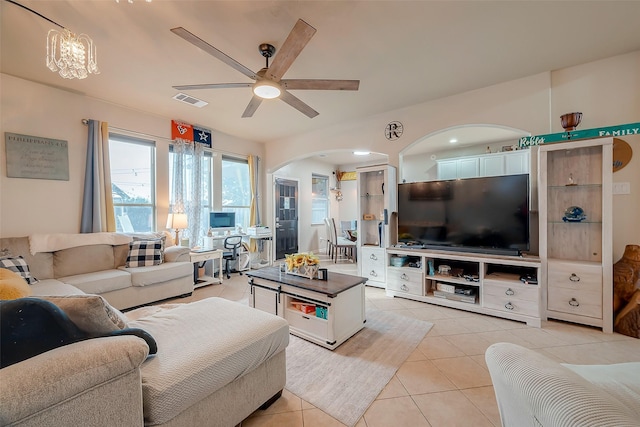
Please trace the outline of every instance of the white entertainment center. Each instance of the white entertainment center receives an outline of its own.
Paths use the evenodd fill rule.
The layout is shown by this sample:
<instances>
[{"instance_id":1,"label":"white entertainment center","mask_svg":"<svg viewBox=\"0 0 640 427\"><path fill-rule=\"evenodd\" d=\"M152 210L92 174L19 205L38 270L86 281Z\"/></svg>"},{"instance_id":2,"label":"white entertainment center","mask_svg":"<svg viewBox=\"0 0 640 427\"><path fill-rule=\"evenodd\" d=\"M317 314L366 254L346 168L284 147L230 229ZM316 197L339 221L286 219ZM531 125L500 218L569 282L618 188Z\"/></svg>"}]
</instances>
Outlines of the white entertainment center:
<instances>
[{"instance_id":1,"label":"white entertainment center","mask_svg":"<svg viewBox=\"0 0 640 427\"><path fill-rule=\"evenodd\" d=\"M536 151L524 150L500 155L470 156L438 162L439 179L460 179L462 171L465 177L494 176L530 173L530 202L531 240L539 238L539 254L504 255L491 251L484 254L481 247L470 252L451 250L431 249L427 246L404 241L386 248L385 264L386 292L388 296L404 298L524 322L531 326L540 327L543 320L550 318L599 327L606 333L612 332L612 189L612 137L541 145ZM490 168L481 168L481 157L485 162L498 158L497 164L506 166L487 173ZM568 213L578 211L581 216L575 218ZM457 173L454 177L447 175L446 170ZM470 172L464 168L473 162ZM540 167L530 167L532 161Z\"/></svg>"},{"instance_id":2,"label":"white entertainment center","mask_svg":"<svg viewBox=\"0 0 640 427\"><path fill-rule=\"evenodd\" d=\"M526 278L537 278L541 276L541 262L538 257L528 256L522 257L466 253L440 250L414 249L394 247L387 249L387 280L386 295L399 297L525 322L530 326L541 327L541 287L537 282ZM463 289L469 290L468 294L454 292ZM445 273L439 273L447 268L451 268ZM438 291L439 286L448 291Z\"/></svg>"}]
</instances>

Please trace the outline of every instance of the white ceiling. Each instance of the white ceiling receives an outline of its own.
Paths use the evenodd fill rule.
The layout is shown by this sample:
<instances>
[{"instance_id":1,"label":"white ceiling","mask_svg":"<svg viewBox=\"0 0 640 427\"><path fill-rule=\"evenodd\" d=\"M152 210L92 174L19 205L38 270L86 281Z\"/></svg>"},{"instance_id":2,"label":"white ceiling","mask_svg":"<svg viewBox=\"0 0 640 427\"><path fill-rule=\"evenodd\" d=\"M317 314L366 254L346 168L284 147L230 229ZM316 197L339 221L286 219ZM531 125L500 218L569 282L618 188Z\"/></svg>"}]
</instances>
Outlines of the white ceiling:
<instances>
[{"instance_id":1,"label":"white ceiling","mask_svg":"<svg viewBox=\"0 0 640 427\"><path fill-rule=\"evenodd\" d=\"M16 0L75 32L88 34L97 45L99 73L82 80L65 80L45 68L45 41L48 30L56 26L13 4L1 1L1 72L152 113L197 124L249 140L266 142L290 136L526 76L583 63L640 49L640 1L248 1L156 1L150 2L58 0L52 1ZM171 85L207 83L249 82L248 78L170 32L173 27L182 26L256 72L265 65L257 45L267 42L279 48L298 18L304 19L318 30L284 77L289 78L360 79L360 91L291 91L321 114L311 120L280 100L264 101L252 118L240 118L251 96L249 88L188 91L190 95L210 103L201 110L171 99L177 92Z\"/></svg>"}]
</instances>

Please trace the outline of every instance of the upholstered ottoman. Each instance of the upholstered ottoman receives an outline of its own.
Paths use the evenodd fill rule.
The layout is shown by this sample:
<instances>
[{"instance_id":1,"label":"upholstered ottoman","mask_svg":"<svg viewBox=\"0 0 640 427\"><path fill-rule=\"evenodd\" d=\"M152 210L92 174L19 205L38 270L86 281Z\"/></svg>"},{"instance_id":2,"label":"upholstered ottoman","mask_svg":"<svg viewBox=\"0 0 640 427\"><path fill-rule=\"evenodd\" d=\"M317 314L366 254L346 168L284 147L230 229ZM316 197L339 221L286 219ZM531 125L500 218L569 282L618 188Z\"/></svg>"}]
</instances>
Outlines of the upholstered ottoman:
<instances>
[{"instance_id":1,"label":"upholstered ottoman","mask_svg":"<svg viewBox=\"0 0 640 427\"><path fill-rule=\"evenodd\" d=\"M145 425L188 426L202 425L213 426L233 426L239 423L271 398L279 396L286 382L285 369L285 349L289 341L288 323L283 319L239 303L219 298L210 298L196 302L154 307L147 307L127 313L130 318L129 327L143 328L154 337L158 345L158 351L156 355L147 359L141 367Z\"/></svg>"}]
</instances>

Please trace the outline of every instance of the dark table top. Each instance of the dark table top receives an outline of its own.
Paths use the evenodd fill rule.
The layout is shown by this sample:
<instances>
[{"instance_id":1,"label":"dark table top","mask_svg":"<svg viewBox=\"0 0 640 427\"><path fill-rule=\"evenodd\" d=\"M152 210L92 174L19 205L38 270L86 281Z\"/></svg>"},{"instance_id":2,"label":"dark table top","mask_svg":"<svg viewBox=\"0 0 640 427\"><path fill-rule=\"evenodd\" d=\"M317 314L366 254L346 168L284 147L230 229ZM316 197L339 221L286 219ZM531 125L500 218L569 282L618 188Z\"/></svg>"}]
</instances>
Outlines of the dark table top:
<instances>
[{"instance_id":1,"label":"dark table top","mask_svg":"<svg viewBox=\"0 0 640 427\"><path fill-rule=\"evenodd\" d=\"M327 272L328 280L310 279L304 277L288 274L281 272L279 266L272 266L250 271L245 273L248 277L253 277L299 288L323 294L329 297L334 297L343 292L353 287L366 282L367 278L333 272Z\"/></svg>"}]
</instances>

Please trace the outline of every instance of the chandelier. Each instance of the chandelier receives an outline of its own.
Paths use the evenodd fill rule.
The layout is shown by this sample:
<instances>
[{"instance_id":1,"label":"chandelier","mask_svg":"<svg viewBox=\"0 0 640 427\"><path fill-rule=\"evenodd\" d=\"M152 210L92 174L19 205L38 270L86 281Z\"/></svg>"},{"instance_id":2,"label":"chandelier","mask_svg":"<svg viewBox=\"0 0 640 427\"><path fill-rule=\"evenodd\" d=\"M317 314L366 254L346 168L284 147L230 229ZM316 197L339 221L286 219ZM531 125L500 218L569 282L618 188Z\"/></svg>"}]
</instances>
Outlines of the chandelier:
<instances>
[{"instance_id":1,"label":"chandelier","mask_svg":"<svg viewBox=\"0 0 640 427\"><path fill-rule=\"evenodd\" d=\"M100 72L97 66L97 58L96 49L90 37L85 34L81 34L77 36L64 27L62 31L53 29L48 32L47 41L47 53L46 64L49 69L54 72L58 71L61 77L68 79L83 79L87 77L89 73L99 74Z\"/></svg>"},{"instance_id":2,"label":"chandelier","mask_svg":"<svg viewBox=\"0 0 640 427\"><path fill-rule=\"evenodd\" d=\"M99 74L100 72L97 66L97 58L96 49L90 37L85 34L76 35L63 26L36 11L13 0L6 0L6 1L22 8L40 17L61 28L61 31L53 29L48 32L47 39L47 53L46 64L49 69L54 72L59 72L60 76L64 78L71 79L75 78L82 79L86 78L90 73Z\"/></svg>"}]
</instances>

